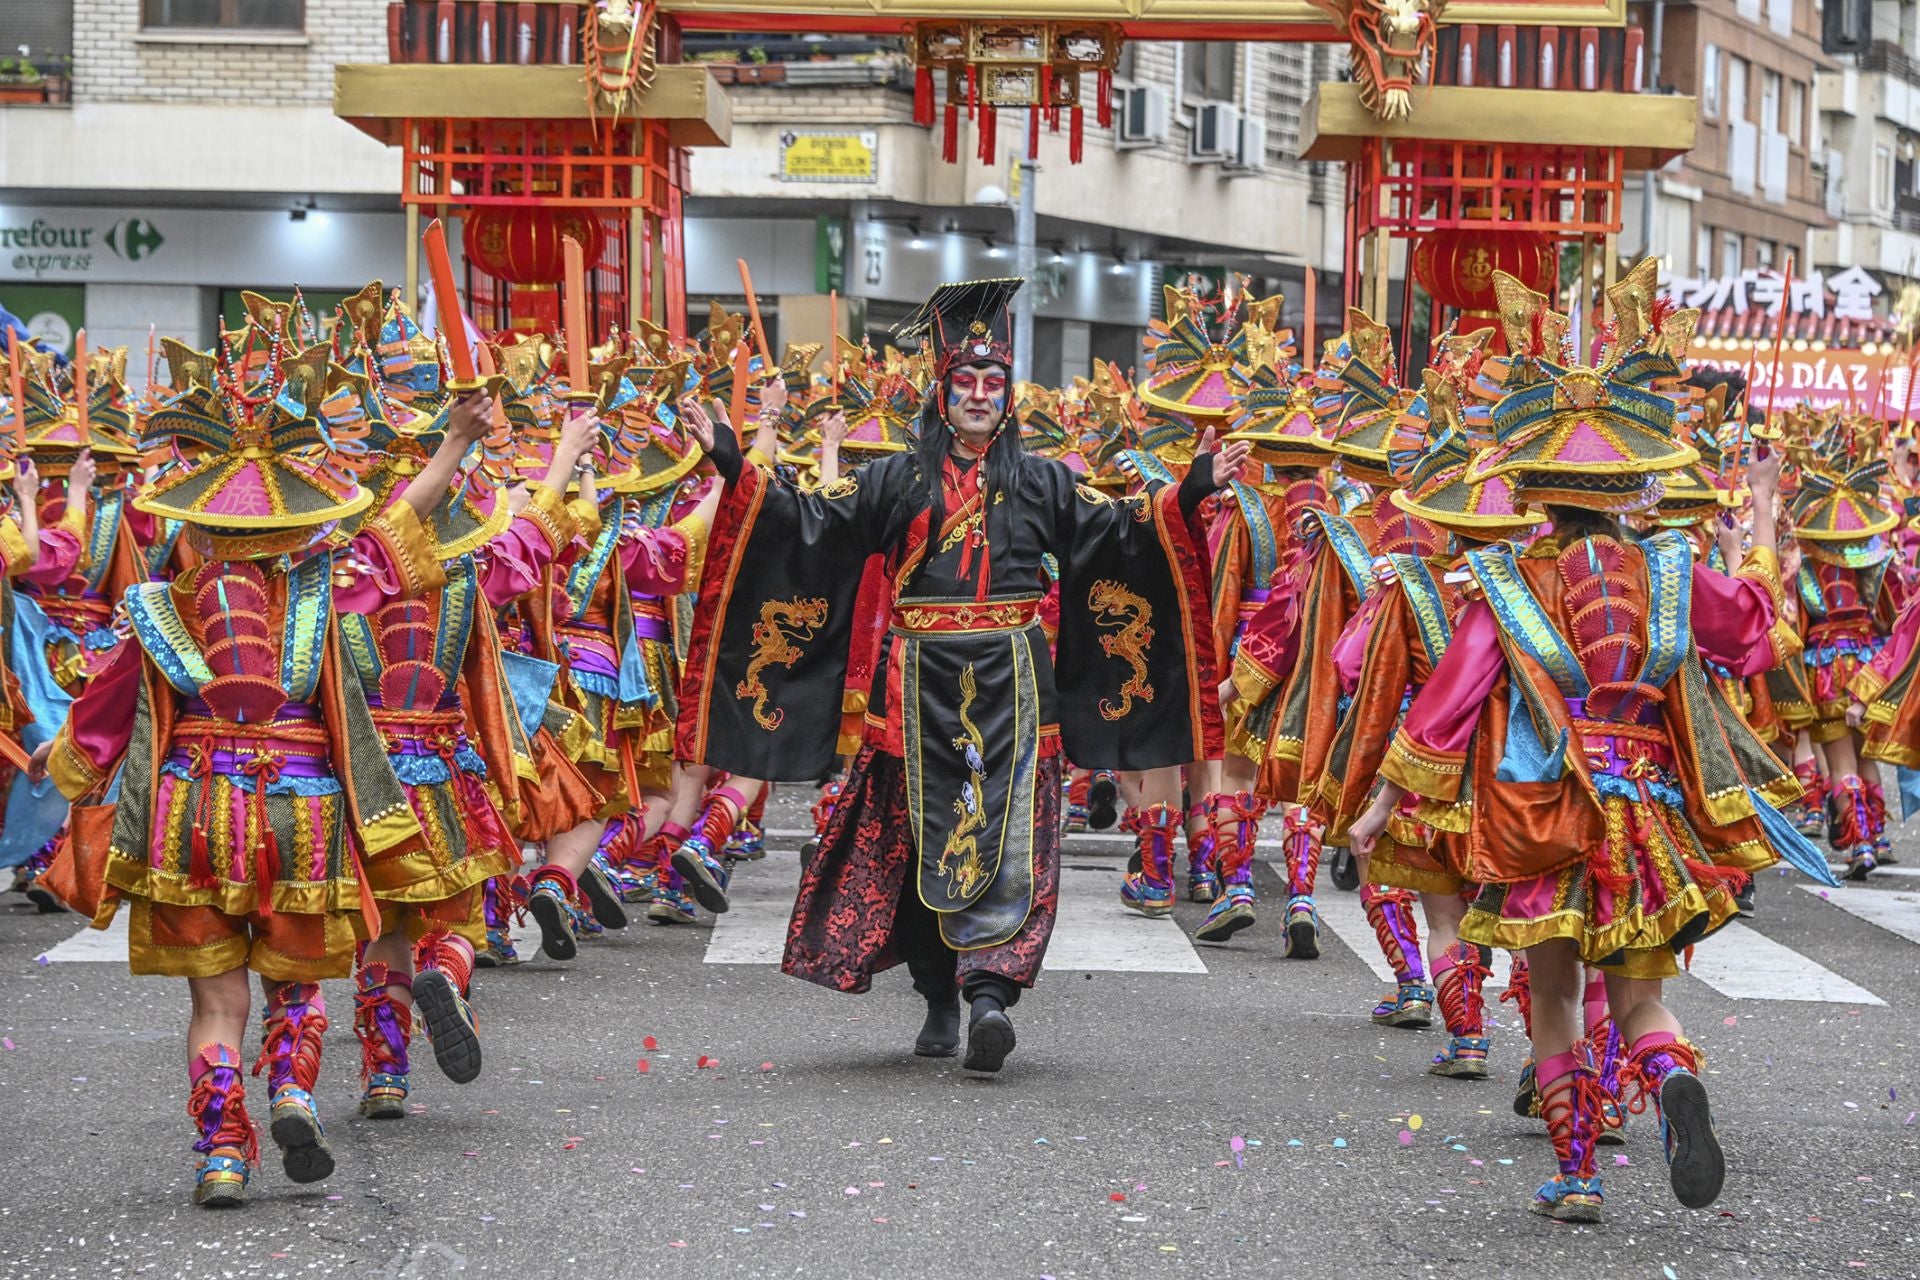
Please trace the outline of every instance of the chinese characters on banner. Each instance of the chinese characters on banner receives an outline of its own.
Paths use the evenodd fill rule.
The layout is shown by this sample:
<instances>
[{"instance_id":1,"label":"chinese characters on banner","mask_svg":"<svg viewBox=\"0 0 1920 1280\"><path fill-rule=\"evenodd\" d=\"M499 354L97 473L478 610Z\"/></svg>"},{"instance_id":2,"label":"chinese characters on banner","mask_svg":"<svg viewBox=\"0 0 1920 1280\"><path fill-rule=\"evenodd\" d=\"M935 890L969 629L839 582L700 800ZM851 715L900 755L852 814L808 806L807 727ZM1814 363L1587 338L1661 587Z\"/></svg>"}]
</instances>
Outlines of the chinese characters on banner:
<instances>
[{"instance_id":1,"label":"chinese characters on banner","mask_svg":"<svg viewBox=\"0 0 1920 1280\"><path fill-rule=\"evenodd\" d=\"M1738 315L1757 310L1777 315L1781 304L1782 276L1778 270L1748 270L1732 277L1673 277L1662 286L1662 293L1682 308L1698 308L1707 313L1729 310ZM1885 290L1863 267L1856 265L1829 277L1818 271L1792 281L1792 310L1796 315L1822 317L1830 315L1841 320L1874 321L1874 301Z\"/></svg>"}]
</instances>

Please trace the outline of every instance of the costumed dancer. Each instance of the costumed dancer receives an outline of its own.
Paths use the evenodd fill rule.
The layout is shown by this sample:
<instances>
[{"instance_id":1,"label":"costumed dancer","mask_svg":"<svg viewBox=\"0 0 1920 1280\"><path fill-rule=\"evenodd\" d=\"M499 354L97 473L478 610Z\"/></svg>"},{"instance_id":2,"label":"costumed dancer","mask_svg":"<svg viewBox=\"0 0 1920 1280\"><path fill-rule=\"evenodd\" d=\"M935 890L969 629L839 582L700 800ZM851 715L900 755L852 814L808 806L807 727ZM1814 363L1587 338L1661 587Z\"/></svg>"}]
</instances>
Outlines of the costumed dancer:
<instances>
[{"instance_id":1,"label":"costumed dancer","mask_svg":"<svg viewBox=\"0 0 1920 1280\"><path fill-rule=\"evenodd\" d=\"M1329 839L1344 840L1351 822L1364 810L1401 713L1426 685L1448 649L1471 577L1459 558L1468 551L1527 536L1541 520L1516 509L1507 478L1468 479L1477 448L1461 406L1462 390L1477 376L1480 345L1460 345L1462 358L1425 370L1425 390L1413 413L1428 422L1430 435L1390 499L1398 514L1383 512L1376 518L1383 527L1405 520L1425 527L1402 541L1429 551L1387 551L1376 563L1377 587L1336 648L1335 661L1350 700L1317 789L1315 817L1326 824ZM1465 842L1459 834L1429 827L1403 804L1362 863L1363 884L1420 895L1434 986L1402 983L1373 1010L1374 1022L1397 1027L1425 1026L1436 997L1448 1034L1447 1045L1430 1062L1430 1073L1450 1078L1484 1080L1489 1046L1483 991L1492 967L1491 948L1460 939L1459 928L1473 890Z\"/></svg>"},{"instance_id":2,"label":"costumed dancer","mask_svg":"<svg viewBox=\"0 0 1920 1280\"><path fill-rule=\"evenodd\" d=\"M1291 672L1297 657L1302 602L1315 550L1307 535L1312 520L1330 509L1325 474L1334 456L1315 430L1311 390L1285 362L1290 352L1258 353L1241 414L1229 439L1247 441L1258 472L1232 484L1213 532L1213 602L1216 670L1237 674L1222 686L1226 736L1218 786L1205 800L1213 823L1213 846L1220 879L1219 890L1194 937L1204 942L1222 942L1255 923L1254 861L1261 819L1269 805L1258 784L1266 745L1249 723L1250 698L1260 691L1243 692L1237 672L1260 672L1260 690L1273 688ZM1288 824L1290 838L1299 824L1297 818Z\"/></svg>"},{"instance_id":3,"label":"costumed dancer","mask_svg":"<svg viewBox=\"0 0 1920 1280\"><path fill-rule=\"evenodd\" d=\"M130 909L129 956L133 973L187 977L194 1004L188 1027L189 1114L197 1128L194 1202L214 1208L241 1204L259 1143L246 1104L240 1044L250 1012L249 972L259 974L267 1003L256 1072L267 1071L273 1136L289 1179L306 1184L329 1176L334 1164L313 1100L327 1015L319 981L351 974L356 942L377 934L381 912L366 873L367 861L421 846L425 835L380 741L361 686L342 660L338 620L440 587L444 577L419 518L437 506L470 440L451 435L396 503L337 553L327 543L338 522L364 509L373 498L332 461L320 406L343 375L323 344L297 350L278 321L267 331L254 322L211 355L165 343L172 392L148 419L148 434L194 455L134 501L152 516L185 521L204 562L172 583L138 583L124 598L135 640L90 680L59 736L40 754L65 795L94 802L75 811L71 835L46 875L63 899L104 928L124 901ZM117 774L113 801L98 799Z\"/></svg>"},{"instance_id":4,"label":"costumed dancer","mask_svg":"<svg viewBox=\"0 0 1920 1280\"><path fill-rule=\"evenodd\" d=\"M1009 1010L1037 976L1057 909L1061 751L1092 767L1153 769L1204 757L1220 736L1204 617L1204 551L1189 518L1216 483L1235 479L1245 446L1200 454L1185 483L1119 502L1077 485L1066 466L1024 456L1011 423L1011 299L1021 280L943 286L905 329L935 352L937 380L920 419L918 449L881 459L814 494L801 493L746 465L729 431L712 432L713 459L729 486L709 555L683 693L680 757L751 777L803 781L821 777L833 760L858 578L846 570L883 551L894 588L891 623L869 701L870 730L817 852L804 869L782 969L844 992L866 991L874 973L905 959L929 1010L914 1049L927 1057L957 1052L961 995L972 1003L965 1067L995 1073L1015 1046ZM1057 668L1037 617L1049 553L1060 563L1061 617Z\"/></svg>"},{"instance_id":5,"label":"costumed dancer","mask_svg":"<svg viewBox=\"0 0 1920 1280\"><path fill-rule=\"evenodd\" d=\"M1884 796L1870 766L1861 765L1861 734L1848 720L1852 681L1873 660L1893 615L1891 596L1884 590L1894 554L1887 534L1901 521L1881 503L1881 483L1888 465L1885 458L1860 455L1858 438L1841 421L1801 462L1799 491L1791 507L1794 534L1803 559L1795 583L1806 621L1804 660L1817 719L1808 731L1827 763L1829 844L1846 859L1848 880L1863 880L1877 865L1886 821Z\"/></svg>"},{"instance_id":6,"label":"costumed dancer","mask_svg":"<svg viewBox=\"0 0 1920 1280\"><path fill-rule=\"evenodd\" d=\"M1350 832L1355 850L1370 851L1405 797L1420 796L1422 819L1465 836L1466 874L1484 886L1459 929L1466 942L1527 951L1537 1078L1559 1171L1537 1192L1531 1207L1560 1221L1598 1221L1604 1200L1593 1147L1604 1116L1597 1048L1584 1037L1582 961L1604 971L1608 1008L1628 1048L1623 1074L1635 1111L1651 1102L1660 1118L1674 1191L1684 1206L1703 1207L1719 1196L1726 1167L1711 1124L1700 1056L1660 997L1662 980L1677 975L1679 954L1734 917L1737 884L1785 851L1803 862L1812 851L1773 807L1796 796L1799 787L1705 679L1700 654L1744 676L1771 666L1780 587L1771 524L1762 517L1741 570L1731 578L1696 564L1685 536L1668 530L1633 544L1616 516L1649 508L1660 496L1660 477L1697 456L1673 437L1675 402L1658 387L1678 381L1695 314L1673 315L1645 289L1610 293L1614 329L1587 368L1566 354L1566 321L1503 272L1495 277L1503 328L1516 362L1493 413L1497 441L1468 467L1470 480L1508 476L1516 501L1543 506L1554 530L1520 555L1496 546L1466 556L1478 598L1461 610L1450 645L1386 750L1381 791ZM1753 462L1747 476L1757 512L1770 512L1780 460L1775 454Z\"/></svg>"},{"instance_id":7,"label":"costumed dancer","mask_svg":"<svg viewBox=\"0 0 1920 1280\"><path fill-rule=\"evenodd\" d=\"M568 421L554 447L549 472L514 514L480 464L441 490L438 504L420 514L445 580L437 587L340 618L341 647L425 839L366 859L364 875L381 907L380 936L363 947L356 970L355 1029L362 1047L362 1114L374 1120L405 1117L411 1035L417 1014L442 1071L457 1084L477 1079L482 1063L480 1037L469 1002L477 948L486 944L485 884L516 871L521 853L508 816L519 812L521 770L532 771L532 748L502 664L492 610L532 589L576 531L562 495L577 460L596 441L597 421L585 414ZM355 439L367 455L361 483L373 496L368 513L388 512L444 448L464 455L495 428L492 395L449 385L435 340L423 335L398 297L388 302L375 281L342 308L356 347L347 363L358 383L324 407L337 439ZM350 550L337 563L343 575L361 571Z\"/></svg>"}]
</instances>

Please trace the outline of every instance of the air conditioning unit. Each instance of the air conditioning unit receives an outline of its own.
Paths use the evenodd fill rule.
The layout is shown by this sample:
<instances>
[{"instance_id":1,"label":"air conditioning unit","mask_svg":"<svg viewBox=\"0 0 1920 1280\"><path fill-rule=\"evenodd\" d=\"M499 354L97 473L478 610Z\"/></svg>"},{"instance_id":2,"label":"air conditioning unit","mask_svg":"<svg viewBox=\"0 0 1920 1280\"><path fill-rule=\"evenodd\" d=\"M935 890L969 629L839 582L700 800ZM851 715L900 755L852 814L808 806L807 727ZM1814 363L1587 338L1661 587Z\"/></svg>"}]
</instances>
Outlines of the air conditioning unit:
<instances>
[{"instance_id":1,"label":"air conditioning unit","mask_svg":"<svg viewBox=\"0 0 1920 1280\"><path fill-rule=\"evenodd\" d=\"M1198 105L1189 137L1188 158L1191 163L1228 163L1237 157L1240 144L1241 117L1237 108L1229 103L1210 102Z\"/></svg>"},{"instance_id":2,"label":"air conditioning unit","mask_svg":"<svg viewBox=\"0 0 1920 1280\"><path fill-rule=\"evenodd\" d=\"M1171 99L1168 89L1157 85L1138 85L1121 89L1116 134L1116 147L1123 150L1147 147L1166 142L1171 132Z\"/></svg>"},{"instance_id":3,"label":"air conditioning unit","mask_svg":"<svg viewBox=\"0 0 1920 1280\"><path fill-rule=\"evenodd\" d=\"M1264 171L1267 166L1267 149L1268 127L1264 121L1242 118L1239 123L1238 137L1234 153L1224 164L1225 171L1234 174L1252 174Z\"/></svg>"}]
</instances>

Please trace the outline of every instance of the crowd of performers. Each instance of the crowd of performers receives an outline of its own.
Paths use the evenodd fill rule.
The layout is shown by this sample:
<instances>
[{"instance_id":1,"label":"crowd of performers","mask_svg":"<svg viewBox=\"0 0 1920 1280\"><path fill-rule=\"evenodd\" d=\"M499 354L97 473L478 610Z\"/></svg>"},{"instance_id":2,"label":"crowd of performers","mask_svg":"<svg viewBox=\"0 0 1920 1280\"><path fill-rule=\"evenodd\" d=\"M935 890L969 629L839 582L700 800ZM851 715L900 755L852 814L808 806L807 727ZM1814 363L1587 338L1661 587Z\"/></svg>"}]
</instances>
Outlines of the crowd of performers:
<instances>
[{"instance_id":1,"label":"crowd of performers","mask_svg":"<svg viewBox=\"0 0 1920 1280\"><path fill-rule=\"evenodd\" d=\"M1878 763L1920 768L1913 436L1847 413L1747 413L1741 379L1687 367L1693 316L1657 300L1650 262L1615 287L1598 337L1581 345L1548 300L1501 276L1496 327L1441 337L1417 379L1400 375L1389 330L1360 312L1305 361L1271 297L1216 308L1171 288L1137 380L1108 363L1062 390L1014 384L1010 308L1019 280L943 286L890 346L789 347L775 368L753 327L715 307L697 342L642 325L581 356L540 335L482 348L479 377L456 382L442 347L376 282L325 318L259 297L210 352L167 341L150 387L128 391L124 350L7 357L11 510L0 524L7 808L0 857L44 910L75 909L103 928L125 908L133 972L186 978L196 1203L240 1205L260 1150L246 1080L265 1072L269 1133L293 1182L325 1179L335 1164L313 1099L329 1017L320 981L352 978L365 1116L404 1118L419 1031L453 1082L482 1070L473 971L518 962L509 924L530 917L551 960L639 915L668 927L725 909L736 864L765 856L759 823L773 783L801 785L816 801L782 968L847 993L903 961L928 1009L913 1052L997 1073L1016 1044L1010 1011L1036 979L1056 918L1062 833L1119 823L1135 840L1120 902L1157 918L1182 894L1209 907L1196 938L1224 945L1264 919L1292 960L1320 955L1320 863L1359 894L1396 979L1374 1021L1447 1033L1428 1070L1465 1081L1487 1076L1487 985L1498 948L1532 1049L1514 1107L1545 1122L1558 1163L1532 1207L1561 1220L1599 1220L1597 1152L1637 1112L1657 1116L1678 1200L1709 1205L1725 1177L1695 1047L1660 997L1692 947L1753 906L1752 873L1781 859L1830 877L1807 837L1826 837L1852 879L1890 859ZM1285 899L1260 905L1254 868L1264 826ZM265 1001L256 1057L248 1061L253 974Z\"/></svg>"}]
</instances>

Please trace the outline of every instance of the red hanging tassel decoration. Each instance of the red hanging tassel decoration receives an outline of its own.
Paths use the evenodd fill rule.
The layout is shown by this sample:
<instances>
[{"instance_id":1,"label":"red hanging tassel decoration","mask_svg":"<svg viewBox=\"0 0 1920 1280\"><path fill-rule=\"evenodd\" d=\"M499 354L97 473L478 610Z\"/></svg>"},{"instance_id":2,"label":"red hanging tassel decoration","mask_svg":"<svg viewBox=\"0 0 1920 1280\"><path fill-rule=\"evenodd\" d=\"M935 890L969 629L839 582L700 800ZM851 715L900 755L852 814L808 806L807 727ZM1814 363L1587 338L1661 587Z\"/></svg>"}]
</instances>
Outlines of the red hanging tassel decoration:
<instances>
[{"instance_id":1,"label":"red hanging tassel decoration","mask_svg":"<svg viewBox=\"0 0 1920 1280\"><path fill-rule=\"evenodd\" d=\"M1027 159L1032 160L1038 160L1039 152L1041 125L1041 108L1036 105L1030 108L1030 115L1027 142Z\"/></svg>"},{"instance_id":2,"label":"red hanging tassel decoration","mask_svg":"<svg viewBox=\"0 0 1920 1280\"><path fill-rule=\"evenodd\" d=\"M1113 127L1113 79L1111 70L1102 68L1097 75L1097 118L1099 126L1104 129Z\"/></svg>"},{"instance_id":3,"label":"red hanging tassel decoration","mask_svg":"<svg viewBox=\"0 0 1920 1280\"><path fill-rule=\"evenodd\" d=\"M966 67L966 95L968 116L971 121L977 119L976 110L981 105L979 100L977 68L970 63Z\"/></svg>"},{"instance_id":4,"label":"red hanging tassel decoration","mask_svg":"<svg viewBox=\"0 0 1920 1280\"><path fill-rule=\"evenodd\" d=\"M1070 110L1069 143L1069 159L1072 164L1081 164L1084 153L1084 111L1077 106Z\"/></svg>"},{"instance_id":5,"label":"red hanging tassel decoration","mask_svg":"<svg viewBox=\"0 0 1920 1280\"><path fill-rule=\"evenodd\" d=\"M976 126L979 132L979 157L982 163L989 165L995 164L997 152L997 111L991 103L983 102L979 106Z\"/></svg>"},{"instance_id":6,"label":"red hanging tassel decoration","mask_svg":"<svg viewBox=\"0 0 1920 1280\"><path fill-rule=\"evenodd\" d=\"M956 163L958 158L958 140L960 109L960 101L956 98L950 97L945 106L944 117L943 160L948 164Z\"/></svg>"},{"instance_id":7,"label":"red hanging tassel decoration","mask_svg":"<svg viewBox=\"0 0 1920 1280\"><path fill-rule=\"evenodd\" d=\"M935 117L934 90L933 74L931 68L923 66L917 69L915 75L914 121L918 126L929 127L934 123Z\"/></svg>"}]
</instances>

